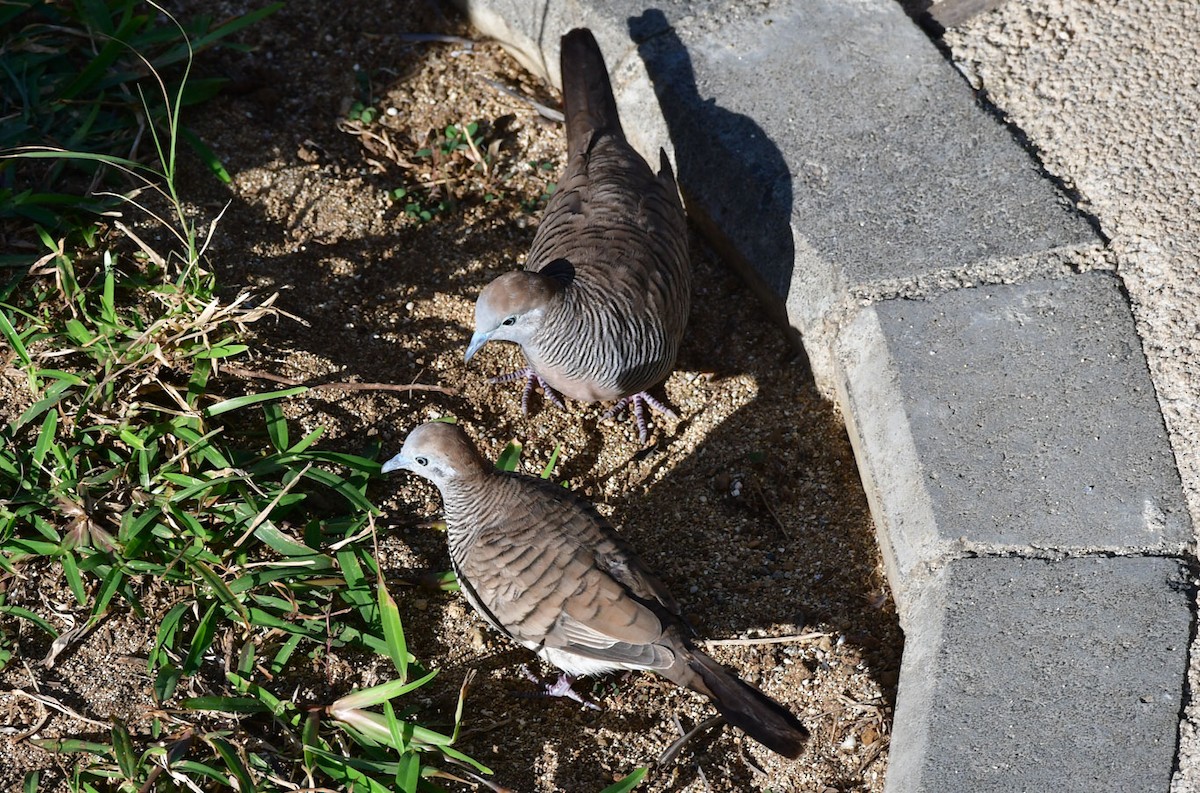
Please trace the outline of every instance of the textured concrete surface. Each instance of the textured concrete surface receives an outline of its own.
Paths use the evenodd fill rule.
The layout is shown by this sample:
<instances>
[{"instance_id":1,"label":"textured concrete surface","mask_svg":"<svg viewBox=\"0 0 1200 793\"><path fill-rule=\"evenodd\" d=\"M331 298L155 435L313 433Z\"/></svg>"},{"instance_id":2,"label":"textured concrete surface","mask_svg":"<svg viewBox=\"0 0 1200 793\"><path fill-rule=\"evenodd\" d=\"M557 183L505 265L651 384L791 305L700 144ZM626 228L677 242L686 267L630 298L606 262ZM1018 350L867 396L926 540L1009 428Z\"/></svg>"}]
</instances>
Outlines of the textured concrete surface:
<instances>
[{"instance_id":1,"label":"textured concrete surface","mask_svg":"<svg viewBox=\"0 0 1200 793\"><path fill-rule=\"evenodd\" d=\"M839 335L838 361L846 375L838 390L869 498L881 530L887 563L900 604L941 559L970 554L1184 553L1193 536L1174 460L1127 304L1112 273L1094 272L1070 278L953 291L932 299L883 301L863 310Z\"/></svg>"},{"instance_id":2,"label":"textured concrete surface","mask_svg":"<svg viewBox=\"0 0 1200 793\"><path fill-rule=\"evenodd\" d=\"M1066 279L958 290L928 301L895 300L877 304L881 326L905 396L917 450L942 539L959 538L969 549L1001 553L1030 546L1069 553L1122 552L1181 552L1191 532L1177 472L1128 307L1113 274L1097 272Z\"/></svg>"},{"instance_id":3,"label":"textured concrete surface","mask_svg":"<svg viewBox=\"0 0 1200 793\"><path fill-rule=\"evenodd\" d=\"M888 790L1160 790L1171 776L1194 606L1186 580L1193 566L1200 458L1199 364L1200 238L1193 120L1197 60L1178 56L1200 50L1197 6L1157 0L1126 6L1071 0L1006 3L946 36L961 67L1017 125L1006 129L892 0L663 3L650 12L628 0L461 0L482 30L510 43L532 69L555 78L558 35L577 24L593 27L608 57L627 131L644 154L672 150L689 211L778 314L802 334L818 384L836 397L847 419L906 633L905 658L895 722ZM1193 721L1185 722L1178 790L1200 789L1200 747ZM1056 188L1022 144L1028 139L1069 193Z\"/></svg>"},{"instance_id":4,"label":"textured concrete surface","mask_svg":"<svg viewBox=\"0 0 1200 793\"><path fill-rule=\"evenodd\" d=\"M1200 6L1191 0L1143 0L1127 3L1080 0L1039 0L1027 3L1009 2L945 36L953 57L969 80L1025 135L1048 171L1079 194L1081 206L1097 218L1125 283L1181 474L1194 526L1200 526L1200 157L1197 153L1197 87L1200 83ZM1200 704L1192 697L1182 728L1176 791L1200 791ZM1200 646L1192 647L1191 691L1200 691Z\"/></svg>"},{"instance_id":5,"label":"textured concrete surface","mask_svg":"<svg viewBox=\"0 0 1200 793\"><path fill-rule=\"evenodd\" d=\"M913 793L1045 791L1091 793L1099 791L1163 791L1169 785L1176 743L1177 705L1182 694L1191 612L1186 573L1176 561L1159 558L1088 558L1055 561L1002 558L959 559L949 563L916 604L901 677L902 697L893 742L888 789Z\"/></svg>"}]
</instances>

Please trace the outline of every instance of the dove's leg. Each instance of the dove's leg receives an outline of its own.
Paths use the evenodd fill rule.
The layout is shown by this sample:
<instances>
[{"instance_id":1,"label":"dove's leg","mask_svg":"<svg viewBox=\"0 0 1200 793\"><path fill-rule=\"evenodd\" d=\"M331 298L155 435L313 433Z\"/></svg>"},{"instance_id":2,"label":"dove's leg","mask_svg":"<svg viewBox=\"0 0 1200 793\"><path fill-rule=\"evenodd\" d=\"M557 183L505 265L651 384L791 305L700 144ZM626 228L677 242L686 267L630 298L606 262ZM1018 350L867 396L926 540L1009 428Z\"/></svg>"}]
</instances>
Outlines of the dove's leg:
<instances>
[{"instance_id":1,"label":"dove's leg","mask_svg":"<svg viewBox=\"0 0 1200 793\"><path fill-rule=\"evenodd\" d=\"M539 690L532 694L518 692L517 696L567 698L579 703L588 708L596 710L600 710L599 706L587 700L578 692L574 690L573 686L576 678L564 672L552 683L543 683L526 665L522 664L520 668L526 678L539 686Z\"/></svg>"},{"instance_id":2,"label":"dove's leg","mask_svg":"<svg viewBox=\"0 0 1200 793\"><path fill-rule=\"evenodd\" d=\"M528 402L535 386L540 386L545 396L561 409L566 410L566 406L560 394L551 386L534 370L530 367L526 367L520 370L500 376L489 378L488 382L492 384L499 384L524 379L525 383L521 401L523 414L528 414Z\"/></svg>"},{"instance_id":3,"label":"dove's leg","mask_svg":"<svg viewBox=\"0 0 1200 793\"><path fill-rule=\"evenodd\" d=\"M649 424L645 414L646 406L674 420L678 420L678 416L668 407L647 392L643 391L621 399L609 410L605 414L605 418L611 418L617 415L627 407L632 405L632 412L638 427L640 440L643 444L647 442L649 435Z\"/></svg>"}]
</instances>

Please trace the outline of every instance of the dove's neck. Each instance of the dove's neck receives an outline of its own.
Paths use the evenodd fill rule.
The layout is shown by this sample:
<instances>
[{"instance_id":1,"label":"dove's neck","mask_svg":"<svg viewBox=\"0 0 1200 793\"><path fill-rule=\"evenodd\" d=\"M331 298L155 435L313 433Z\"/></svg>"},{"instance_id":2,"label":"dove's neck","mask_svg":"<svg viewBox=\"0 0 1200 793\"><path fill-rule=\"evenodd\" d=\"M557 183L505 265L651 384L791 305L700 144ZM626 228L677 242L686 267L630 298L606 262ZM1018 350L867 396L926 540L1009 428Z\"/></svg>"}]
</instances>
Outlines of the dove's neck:
<instances>
[{"instance_id":1,"label":"dove's neck","mask_svg":"<svg viewBox=\"0 0 1200 793\"><path fill-rule=\"evenodd\" d=\"M501 502L502 490L499 486L499 478L490 473L481 473L475 476L460 478L440 485L444 509L450 553L457 563L461 562L481 532L495 523L504 513Z\"/></svg>"}]
</instances>

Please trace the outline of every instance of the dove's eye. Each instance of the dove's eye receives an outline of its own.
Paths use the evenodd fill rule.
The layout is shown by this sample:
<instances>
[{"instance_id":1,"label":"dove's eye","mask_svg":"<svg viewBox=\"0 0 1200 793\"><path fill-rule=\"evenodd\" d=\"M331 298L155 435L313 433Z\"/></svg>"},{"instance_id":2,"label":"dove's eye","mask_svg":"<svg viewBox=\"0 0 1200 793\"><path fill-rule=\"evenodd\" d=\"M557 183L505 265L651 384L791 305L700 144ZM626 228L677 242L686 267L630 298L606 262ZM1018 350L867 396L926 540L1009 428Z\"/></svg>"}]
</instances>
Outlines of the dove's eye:
<instances>
[{"instance_id":1,"label":"dove's eye","mask_svg":"<svg viewBox=\"0 0 1200 793\"><path fill-rule=\"evenodd\" d=\"M425 457L416 457L415 460L416 463L421 466L428 466L428 459Z\"/></svg>"},{"instance_id":2,"label":"dove's eye","mask_svg":"<svg viewBox=\"0 0 1200 793\"><path fill-rule=\"evenodd\" d=\"M516 320L516 316L510 316L503 320L501 324L505 326L511 326L515 324Z\"/></svg>"}]
</instances>

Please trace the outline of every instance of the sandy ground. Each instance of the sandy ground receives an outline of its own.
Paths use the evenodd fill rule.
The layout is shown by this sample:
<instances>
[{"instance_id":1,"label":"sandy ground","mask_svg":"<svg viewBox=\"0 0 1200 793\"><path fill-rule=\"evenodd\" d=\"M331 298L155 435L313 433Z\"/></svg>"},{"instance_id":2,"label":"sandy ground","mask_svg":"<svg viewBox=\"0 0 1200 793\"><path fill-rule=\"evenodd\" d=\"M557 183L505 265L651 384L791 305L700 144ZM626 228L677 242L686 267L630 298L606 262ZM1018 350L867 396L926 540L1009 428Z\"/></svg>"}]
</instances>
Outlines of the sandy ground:
<instances>
[{"instance_id":1,"label":"sandy ground","mask_svg":"<svg viewBox=\"0 0 1200 793\"><path fill-rule=\"evenodd\" d=\"M1009 1L944 36L960 69L1028 139L1049 172L1080 197L1082 208L1095 216L1115 255L1128 292L1181 473L1193 524L1200 528L1200 158L1197 154L1197 101L1200 96L1200 5L1191 0L1143 0L1135 2L1080 0ZM1172 789L1178 793L1200 789L1200 703L1190 702L1182 722L1179 767ZM1191 692L1200 690L1200 643L1192 647Z\"/></svg>"}]
</instances>

